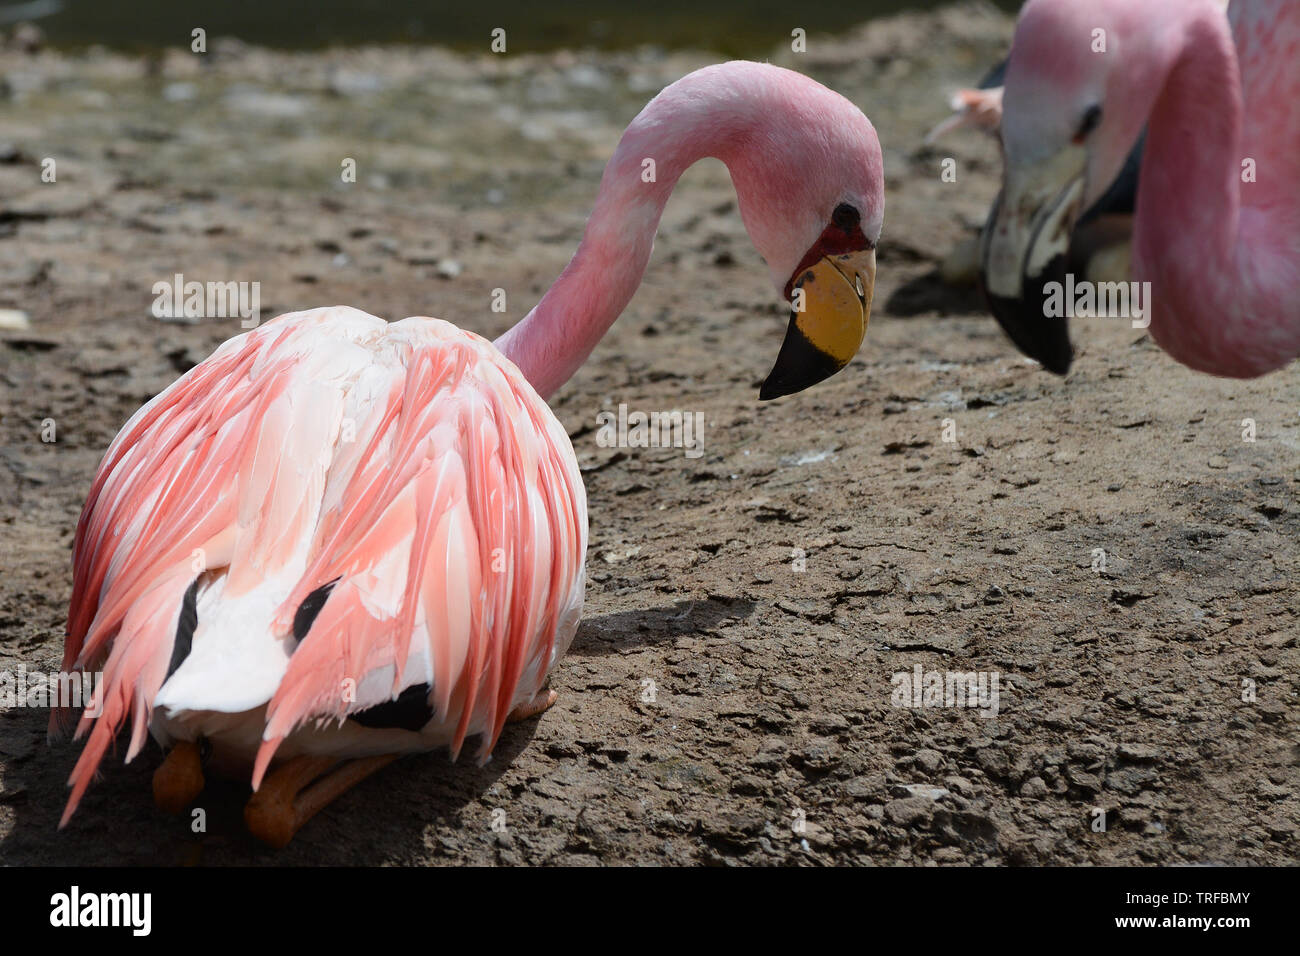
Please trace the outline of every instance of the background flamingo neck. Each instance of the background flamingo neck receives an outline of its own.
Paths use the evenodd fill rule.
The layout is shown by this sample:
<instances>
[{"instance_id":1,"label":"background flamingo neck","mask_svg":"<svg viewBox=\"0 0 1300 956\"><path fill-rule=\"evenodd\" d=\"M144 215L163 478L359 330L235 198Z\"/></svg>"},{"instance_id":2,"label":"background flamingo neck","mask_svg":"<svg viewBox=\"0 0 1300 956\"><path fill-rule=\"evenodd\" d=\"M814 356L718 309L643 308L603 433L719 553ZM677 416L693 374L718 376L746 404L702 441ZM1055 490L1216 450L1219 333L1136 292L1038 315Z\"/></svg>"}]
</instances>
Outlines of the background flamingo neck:
<instances>
[{"instance_id":1,"label":"background flamingo neck","mask_svg":"<svg viewBox=\"0 0 1300 956\"><path fill-rule=\"evenodd\" d=\"M699 90L680 90L681 82L654 99L625 131L615 154L605 169L596 203L579 247L566 268L535 308L494 343L514 363L543 398L548 398L576 372L632 298L646 269L663 209L681 173L700 158L715 157L727 162L735 142L755 115L752 104L701 94Z\"/></svg>"},{"instance_id":2,"label":"background flamingo neck","mask_svg":"<svg viewBox=\"0 0 1300 956\"><path fill-rule=\"evenodd\" d=\"M1239 151L1242 105L1236 57L1225 23L1197 16L1188 23L1182 50L1175 59L1151 111L1137 205L1137 243L1149 263L1155 258L1168 259L1169 242L1183 248L1194 247L1202 258L1213 243L1215 254L1226 255L1233 239L1239 198L1239 162L1233 159ZM1192 263L1196 276L1205 275L1203 265Z\"/></svg>"},{"instance_id":3,"label":"background flamingo neck","mask_svg":"<svg viewBox=\"0 0 1300 956\"><path fill-rule=\"evenodd\" d=\"M1256 227L1267 211L1243 207L1243 197L1253 200L1242 180L1243 162L1249 151L1243 141L1243 94L1237 52L1225 20L1213 10L1199 8L1186 24L1185 41L1150 115L1144 162L1141 169L1134 238L1134 278L1152 283L1151 335L1168 353L1193 368L1219 375L1252 376L1276 368L1288 361L1286 343L1268 344L1283 316L1261 308L1266 292L1257 281L1263 232Z\"/></svg>"}]
</instances>

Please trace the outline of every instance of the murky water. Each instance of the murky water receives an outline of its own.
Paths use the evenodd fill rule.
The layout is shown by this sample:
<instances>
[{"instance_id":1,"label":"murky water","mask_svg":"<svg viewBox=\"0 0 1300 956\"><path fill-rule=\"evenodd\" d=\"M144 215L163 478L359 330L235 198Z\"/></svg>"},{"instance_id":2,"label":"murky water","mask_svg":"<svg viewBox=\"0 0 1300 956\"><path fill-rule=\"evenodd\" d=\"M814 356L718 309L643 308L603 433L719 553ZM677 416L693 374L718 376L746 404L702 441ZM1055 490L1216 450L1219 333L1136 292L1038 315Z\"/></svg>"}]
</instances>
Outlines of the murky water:
<instances>
[{"instance_id":1,"label":"murky water","mask_svg":"<svg viewBox=\"0 0 1300 956\"><path fill-rule=\"evenodd\" d=\"M467 3L462 0L383 0L312 0L311 4L286 0L225 0L221 3L188 3L169 0L32 0L0 6L0 23L14 18L5 11L25 7L37 17L53 45L71 47L99 43L121 48L144 49L188 45L192 29L203 26L209 36L232 35L259 45L293 48L392 42L434 43L464 50L488 47L493 29L504 28L511 53L571 46L616 49L651 44L672 48L698 48L734 55L762 55L800 26L811 34L837 31L877 15L941 6L945 0L783 0L647 0L552 2L533 0L493 0L489 3ZM999 0L998 6L1014 10L1020 0Z\"/></svg>"}]
</instances>

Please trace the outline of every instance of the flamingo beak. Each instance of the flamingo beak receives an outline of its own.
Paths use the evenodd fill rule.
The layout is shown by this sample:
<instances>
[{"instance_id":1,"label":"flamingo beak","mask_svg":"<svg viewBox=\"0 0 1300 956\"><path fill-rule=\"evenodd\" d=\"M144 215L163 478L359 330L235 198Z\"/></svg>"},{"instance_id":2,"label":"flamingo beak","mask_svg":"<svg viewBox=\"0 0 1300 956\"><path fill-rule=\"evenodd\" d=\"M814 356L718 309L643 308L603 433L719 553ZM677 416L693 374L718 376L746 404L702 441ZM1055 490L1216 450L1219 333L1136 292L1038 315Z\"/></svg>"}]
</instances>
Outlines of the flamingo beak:
<instances>
[{"instance_id":1,"label":"flamingo beak","mask_svg":"<svg viewBox=\"0 0 1300 956\"><path fill-rule=\"evenodd\" d=\"M864 338L869 319L876 269L874 248L828 255L803 270L791 287L794 306L785 338L774 366L760 388L759 400L768 400L799 392L831 376L846 366L856 354Z\"/></svg>"},{"instance_id":2,"label":"flamingo beak","mask_svg":"<svg viewBox=\"0 0 1300 956\"><path fill-rule=\"evenodd\" d=\"M1066 317L1050 315L1045 307L1049 283L1065 283L1071 233L1080 213L1085 190L1084 166L1087 154L1079 147L1068 147L1046 161L1019 169L1009 167L981 238L980 261L982 283L990 309L1019 350L1060 376L1068 372L1073 356Z\"/></svg>"}]
</instances>

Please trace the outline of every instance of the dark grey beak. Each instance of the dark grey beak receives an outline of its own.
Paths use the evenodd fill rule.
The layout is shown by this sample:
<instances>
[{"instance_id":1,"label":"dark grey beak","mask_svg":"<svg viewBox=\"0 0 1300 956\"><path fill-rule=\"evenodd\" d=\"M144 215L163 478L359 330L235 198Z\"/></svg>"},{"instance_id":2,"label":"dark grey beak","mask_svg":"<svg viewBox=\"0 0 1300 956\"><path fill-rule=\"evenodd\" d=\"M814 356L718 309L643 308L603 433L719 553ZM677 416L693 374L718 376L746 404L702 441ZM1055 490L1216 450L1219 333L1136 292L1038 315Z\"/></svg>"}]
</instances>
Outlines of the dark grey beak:
<instances>
[{"instance_id":1,"label":"dark grey beak","mask_svg":"<svg viewBox=\"0 0 1300 956\"><path fill-rule=\"evenodd\" d=\"M1056 310L1047 308L1048 287L1054 284L1058 294L1067 279L1071 234L1079 214L1084 188L1083 172L1084 152L1074 147L1045 162L1026 169L1008 171L1003 188L990 213L981 238L980 259L981 284L992 313L1017 347L1025 354L1059 376L1068 373L1073 357L1067 318Z\"/></svg>"},{"instance_id":2,"label":"dark grey beak","mask_svg":"<svg viewBox=\"0 0 1300 956\"><path fill-rule=\"evenodd\" d=\"M981 250L981 285L990 310L1000 325L1020 351L1052 372L1063 376L1068 373L1073 359L1073 350L1069 336L1068 319L1064 316L1050 316L1045 308L1048 283L1065 283L1068 249L1053 256L1035 272L1030 272L1022 261L1020 277L1021 294L1017 296L1003 296L991 291L987 280L989 243L985 242ZM995 227L1001 204L1000 195L992 210L984 231L987 237Z\"/></svg>"}]
</instances>

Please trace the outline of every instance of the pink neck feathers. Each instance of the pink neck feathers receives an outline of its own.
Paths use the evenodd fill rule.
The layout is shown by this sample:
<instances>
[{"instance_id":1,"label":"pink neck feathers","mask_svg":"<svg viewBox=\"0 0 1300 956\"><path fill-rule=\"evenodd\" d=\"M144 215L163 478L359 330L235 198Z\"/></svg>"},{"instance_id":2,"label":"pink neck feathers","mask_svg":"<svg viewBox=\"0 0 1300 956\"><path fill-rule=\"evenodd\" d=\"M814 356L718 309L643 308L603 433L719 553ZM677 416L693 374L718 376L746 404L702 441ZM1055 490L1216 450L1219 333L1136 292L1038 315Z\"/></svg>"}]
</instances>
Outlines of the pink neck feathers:
<instances>
[{"instance_id":1,"label":"pink neck feathers","mask_svg":"<svg viewBox=\"0 0 1300 956\"><path fill-rule=\"evenodd\" d=\"M535 308L494 343L520 370L543 398L549 397L576 372L630 301L648 264L658 224L669 196L680 175L697 160L714 156L728 165L743 201L747 176L741 146L761 125L776 129L781 115L772 115L771 95L775 70L753 64L730 64L704 69L668 87L642 110L625 132L604 173L596 203L578 249L567 267Z\"/></svg>"},{"instance_id":2,"label":"pink neck feathers","mask_svg":"<svg viewBox=\"0 0 1300 956\"><path fill-rule=\"evenodd\" d=\"M1250 75L1266 66L1247 54L1239 70L1238 53L1223 17L1203 7L1187 22L1184 44L1150 116L1145 157L1141 171L1134 242L1135 279L1152 281L1152 335L1167 352L1193 368L1219 375L1255 376L1285 365L1300 352L1300 322L1295 321L1295 299L1300 293L1300 248L1294 233L1300 222L1300 161L1267 144L1295 137L1295 114L1283 112L1271 129L1245 129L1250 111L1270 108L1254 100L1278 95ZM1243 160L1254 160L1256 183L1243 181ZM1244 51L1251 47L1254 34L1237 38ZM1300 72L1290 67L1292 87Z\"/></svg>"}]
</instances>

